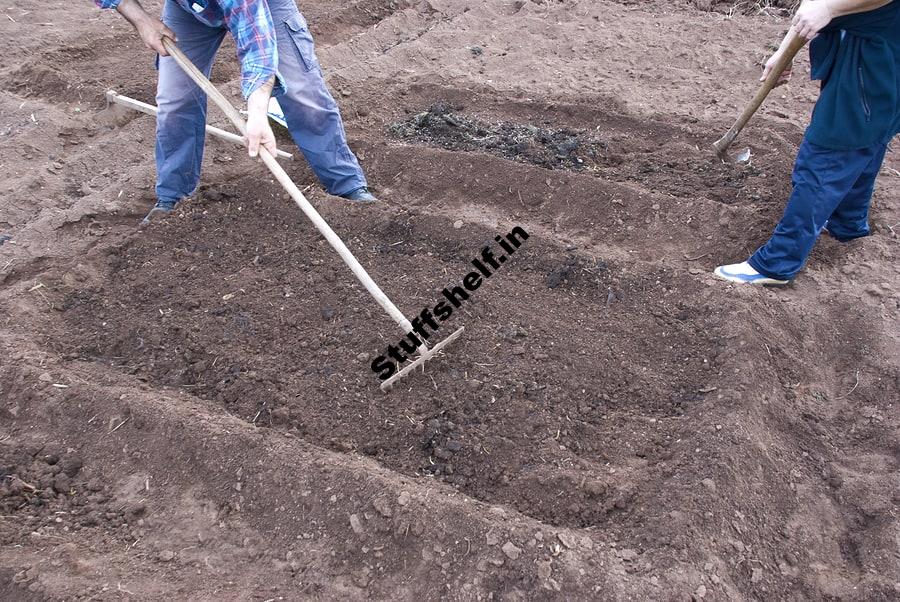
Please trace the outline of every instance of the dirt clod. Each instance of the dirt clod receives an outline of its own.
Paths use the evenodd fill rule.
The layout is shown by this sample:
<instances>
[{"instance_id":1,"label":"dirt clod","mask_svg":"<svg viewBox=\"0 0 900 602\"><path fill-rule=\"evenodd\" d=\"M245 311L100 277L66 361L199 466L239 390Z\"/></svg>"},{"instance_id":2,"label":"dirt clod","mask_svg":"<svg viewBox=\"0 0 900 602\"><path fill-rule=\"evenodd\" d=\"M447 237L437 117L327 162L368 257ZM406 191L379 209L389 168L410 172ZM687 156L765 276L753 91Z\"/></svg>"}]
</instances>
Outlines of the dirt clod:
<instances>
[{"instance_id":1,"label":"dirt clod","mask_svg":"<svg viewBox=\"0 0 900 602\"><path fill-rule=\"evenodd\" d=\"M176 556L175 552L171 550L163 550L158 553L157 558L162 562L170 562L174 560Z\"/></svg>"},{"instance_id":2,"label":"dirt clod","mask_svg":"<svg viewBox=\"0 0 900 602\"><path fill-rule=\"evenodd\" d=\"M503 552L509 559L513 560L517 560L523 551L511 542L507 541L501 548Z\"/></svg>"}]
</instances>

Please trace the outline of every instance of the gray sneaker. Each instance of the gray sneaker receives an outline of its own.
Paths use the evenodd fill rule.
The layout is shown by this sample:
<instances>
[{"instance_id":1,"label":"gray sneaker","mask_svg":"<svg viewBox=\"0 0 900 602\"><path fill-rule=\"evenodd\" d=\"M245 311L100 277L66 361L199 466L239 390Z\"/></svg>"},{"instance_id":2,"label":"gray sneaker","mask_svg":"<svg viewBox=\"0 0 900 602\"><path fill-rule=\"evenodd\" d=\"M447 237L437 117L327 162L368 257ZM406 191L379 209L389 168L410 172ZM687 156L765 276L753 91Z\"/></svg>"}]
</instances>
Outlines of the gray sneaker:
<instances>
[{"instance_id":1,"label":"gray sneaker","mask_svg":"<svg viewBox=\"0 0 900 602\"><path fill-rule=\"evenodd\" d=\"M140 227L145 227L155 222L158 222L174 211L178 204L177 202L163 201L158 201L156 204L143 219L140 223Z\"/></svg>"},{"instance_id":2,"label":"gray sneaker","mask_svg":"<svg viewBox=\"0 0 900 602\"><path fill-rule=\"evenodd\" d=\"M361 187L341 196L341 197L354 202L367 203L376 202L377 198L373 195L368 187Z\"/></svg>"}]
</instances>

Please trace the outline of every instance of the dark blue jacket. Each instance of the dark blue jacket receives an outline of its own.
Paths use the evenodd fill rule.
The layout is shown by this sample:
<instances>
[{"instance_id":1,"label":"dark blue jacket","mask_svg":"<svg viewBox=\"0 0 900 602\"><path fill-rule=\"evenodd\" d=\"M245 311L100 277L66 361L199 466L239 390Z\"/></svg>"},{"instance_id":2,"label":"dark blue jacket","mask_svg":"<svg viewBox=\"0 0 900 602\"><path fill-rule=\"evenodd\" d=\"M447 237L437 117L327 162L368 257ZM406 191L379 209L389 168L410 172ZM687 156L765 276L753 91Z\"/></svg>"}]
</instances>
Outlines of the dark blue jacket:
<instances>
[{"instance_id":1,"label":"dark blue jacket","mask_svg":"<svg viewBox=\"0 0 900 602\"><path fill-rule=\"evenodd\" d=\"M812 79L822 81L821 94L814 111L806 137L814 144L839 150L861 149L877 144L887 144L900 130L900 0L894 1L876 10L835 18L810 45Z\"/></svg>"}]
</instances>

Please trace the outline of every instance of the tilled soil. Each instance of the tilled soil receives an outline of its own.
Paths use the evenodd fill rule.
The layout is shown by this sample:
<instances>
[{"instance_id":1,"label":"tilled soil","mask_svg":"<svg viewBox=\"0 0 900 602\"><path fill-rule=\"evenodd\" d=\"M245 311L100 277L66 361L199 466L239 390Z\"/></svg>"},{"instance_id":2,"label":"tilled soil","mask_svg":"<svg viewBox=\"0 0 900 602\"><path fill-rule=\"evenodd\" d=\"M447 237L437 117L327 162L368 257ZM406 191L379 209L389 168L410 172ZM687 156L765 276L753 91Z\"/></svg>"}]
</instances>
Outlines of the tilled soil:
<instances>
[{"instance_id":1,"label":"tilled soil","mask_svg":"<svg viewBox=\"0 0 900 602\"><path fill-rule=\"evenodd\" d=\"M604 162L603 152L609 145L605 141L588 138L584 133L565 130L552 130L530 125L504 123L490 124L468 118L455 113L450 105L440 102L412 118L392 125L390 131L402 139L425 142L448 150L461 151L481 150L510 159L518 160L550 169L586 169Z\"/></svg>"},{"instance_id":2,"label":"tilled soil","mask_svg":"<svg viewBox=\"0 0 900 602\"><path fill-rule=\"evenodd\" d=\"M210 141L200 192L168 219L139 231L135 226L152 201L152 119L104 108L106 88L150 101L153 95L152 61L123 20L89 7L24 2L6 11L0 118L3 207L0 211L0 478L0 600L226 599L791 599L891 600L900 595L898 390L897 158L890 154L873 203L873 237L847 245L823 239L802 276L786 290L739 290L709 276L715 264L742 259L765 239L781 212L815 85L797 80L774 97L737 144L752 151L749 163L723 163L708 149L755 87L756 63L786 27L777 10L733 10L727 19L699 3L541 2L357 2L302 6L318 38L320 59L346 118L348 133L382 202L355 206L324 194L301 159L287 165L295 180L397 305L411 317L461 281L484 246L520 226L529 239L442 327L440 338L465 325L464 338L386 395L369 363L401 335L271 177L237 148ZM235 97L238 72L227 47L213 71L213 81Z\"/></svg>"}]
</instances>

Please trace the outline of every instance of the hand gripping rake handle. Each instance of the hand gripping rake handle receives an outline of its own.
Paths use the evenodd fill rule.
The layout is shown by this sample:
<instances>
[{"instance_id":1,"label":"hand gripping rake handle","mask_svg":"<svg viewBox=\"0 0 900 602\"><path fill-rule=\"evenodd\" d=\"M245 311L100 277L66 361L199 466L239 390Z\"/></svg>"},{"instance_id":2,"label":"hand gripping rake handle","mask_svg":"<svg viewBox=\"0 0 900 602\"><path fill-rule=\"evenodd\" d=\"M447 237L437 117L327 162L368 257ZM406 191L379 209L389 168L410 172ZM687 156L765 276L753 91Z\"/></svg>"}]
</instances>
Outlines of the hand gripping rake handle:
<instances>
[{"instance_id":1,"label":"hand gripping rake handle","mask_svg":"<svg viewBox=\"0 0 900 602\"><path fill-rule=\"evenodd\" d=\"M108 90L106 93L107 103L114 103L155 117L158 113L158 109L156 106L125 96L119 94L113 90ZM243 138L232 133L210 125L206 125L206 132L211 135L219 138L239 145L244 146L245 142ZM293 155L278 149L277 156L284 159L293 160Z\"/></svg>"}]
</instances>

